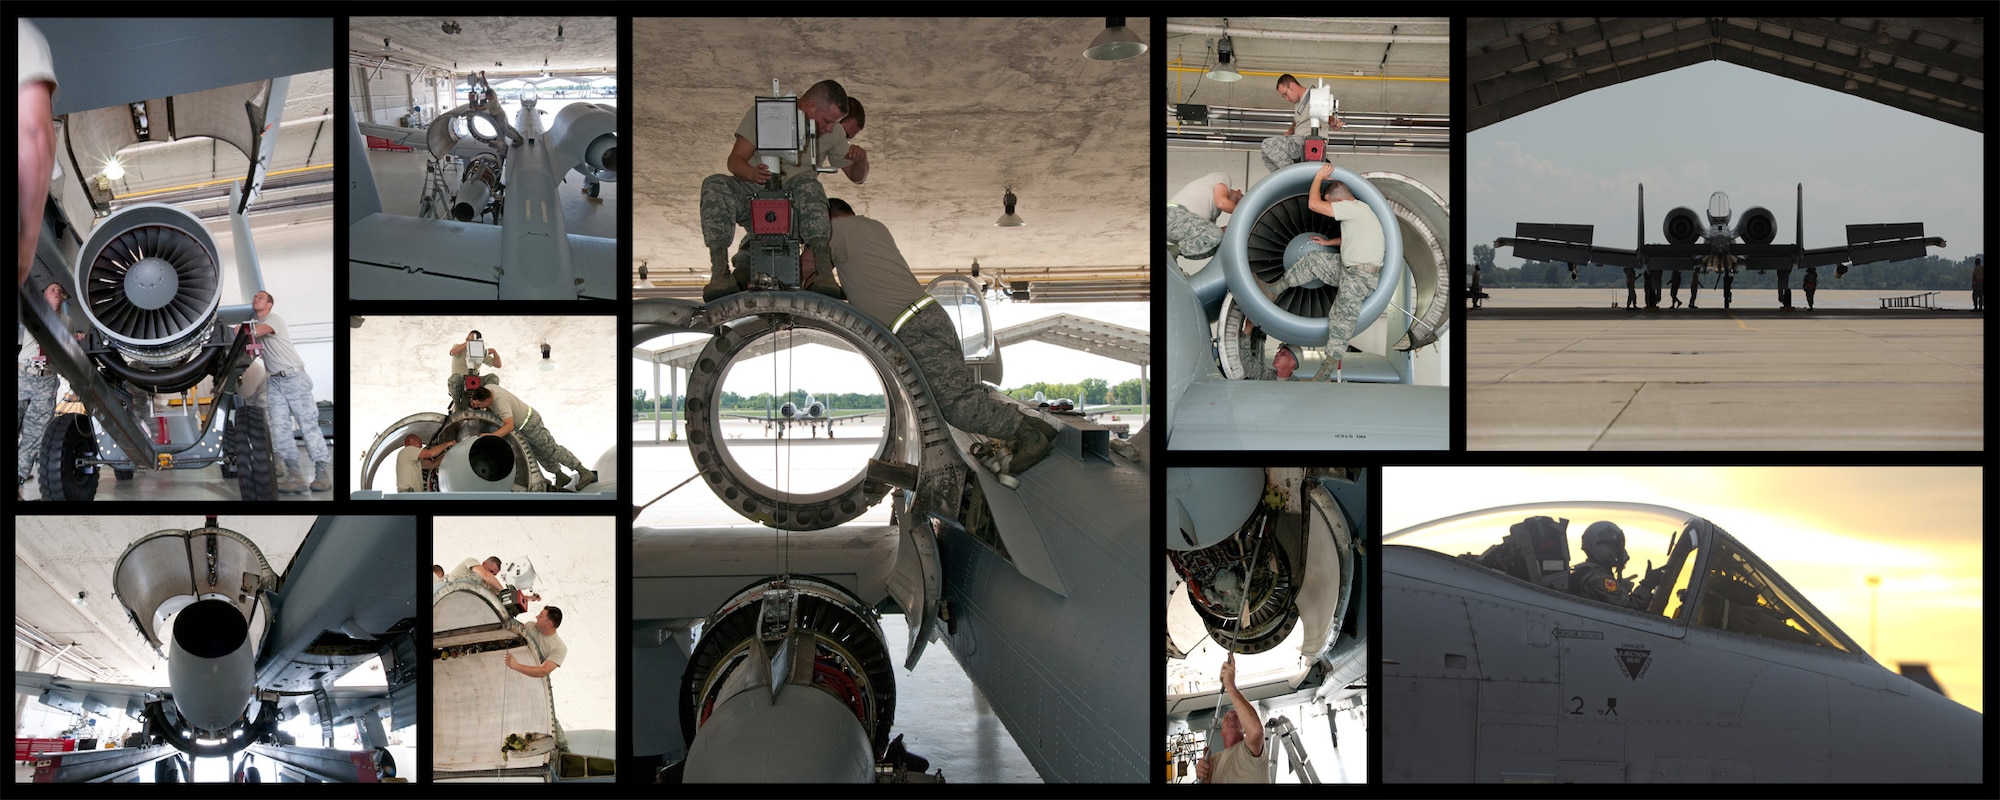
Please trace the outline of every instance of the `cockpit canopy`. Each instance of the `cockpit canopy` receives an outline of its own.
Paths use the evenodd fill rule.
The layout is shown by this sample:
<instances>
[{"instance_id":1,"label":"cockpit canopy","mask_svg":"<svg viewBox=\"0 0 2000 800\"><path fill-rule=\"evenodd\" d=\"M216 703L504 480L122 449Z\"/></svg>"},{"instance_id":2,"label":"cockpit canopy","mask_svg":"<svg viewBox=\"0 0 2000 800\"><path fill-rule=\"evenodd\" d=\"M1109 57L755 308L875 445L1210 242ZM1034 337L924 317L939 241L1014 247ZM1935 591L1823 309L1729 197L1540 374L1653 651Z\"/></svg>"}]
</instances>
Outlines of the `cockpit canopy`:
<instances>
[{"instance_id":1,"label":"cockpit canopy","mask_svg":"<svg viewBox=\"0 0 2000 800\"><path fill-rule=\"evenodd\" d=\"M1718 190L1711 195L1708 212L1709 221L1714 224L1726 223L1731 218L1731 211L1727 194Z\"/></svg>"},{"instance_id":2,"label":"cockpit canopy","mask_svg":"<svg viewBox=\"0 0 2000 800\"><path fill-rule=\"evenodd\" d=\"M1627 610L1709 628L1852 653L1862 650L1780 576L1732 536L1701 517L1662 506L1608 502L1571 502L1518 505L1465 513L1386 534L1383 544L1419 547L1458 558L1522 582L1569 594L1567 572L1586 559L1582 545L1583 532L1594 522L1609 521L1622 528L1630 561L1624 571L1634 584L1644 584L1649 574L1658 573L1650 601Z\"/></svg>"}]
</instances>

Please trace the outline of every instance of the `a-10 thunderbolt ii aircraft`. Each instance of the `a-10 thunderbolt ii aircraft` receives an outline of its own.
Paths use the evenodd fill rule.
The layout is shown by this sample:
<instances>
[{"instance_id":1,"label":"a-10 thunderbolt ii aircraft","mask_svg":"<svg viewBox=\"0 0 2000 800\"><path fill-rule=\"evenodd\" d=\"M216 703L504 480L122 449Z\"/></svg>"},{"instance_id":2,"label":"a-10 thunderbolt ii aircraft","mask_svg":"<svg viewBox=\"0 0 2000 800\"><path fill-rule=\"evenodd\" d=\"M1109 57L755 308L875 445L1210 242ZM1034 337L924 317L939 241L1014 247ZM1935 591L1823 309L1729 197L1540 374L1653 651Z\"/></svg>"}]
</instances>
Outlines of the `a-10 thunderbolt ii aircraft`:
<instances>
[{"instance_id":1,"label":"a-10 thunderbolt ii aircraft","mask_svg":"<svg viewBox=\"0 0 2000 800\"><path fill-rule=\"evenodd\" d=\"M1846 225L1848 243L1843 246L1807 249L1803 247L1803 183L1797 185L1798 198L1794 244L1776 244L1776 215L1761 206L1748 209L1733 224L1729 197L1719 190L1711 195L1704 227L1703 218L1687 207L1674 208L1661 223L1666 243L1645 243L1643 185L1639 187L1637 247L1630 250L1593 245L1593 225L1518 223L1516 236L1495 239L1494 248L1513 247L1515 255L1525 259L1638 268L1647 271L1649 283L1657 282L1657 272L1689 270L1732 276L1738 269L1778 270L1780 278L1779 298L1783 307L1790 308L1789 277L1794 269L1838 265L1837 275L1845 275L1848 265L1921 258L1929 246L1942 247L1947 243L1940 237L1925 237L1922 222Z\"/></svg>"},{"instance_id":2,"label":"a-10 thunderbolt ii aircraft","mask_svg":"<svg viewBox=\"0 0 2000 800\"><path fill-rule=\"evenodd\" d=\"M1456 515L1383 537L1382 647L1383 778L1392 782L1977 782L1986 759L1980 714L1881 666L1744 543L1705 518L1661 506L1598 502L1518 505ZM1573 585L1570 556L1598 549L1590 592ZM1648 564L1638 585L1612 571L1625 557ZM1618 527L1618 547L1604 551L1605 521Z\"/></svg>"},{"instance_id":3,"label":"a-10 thunderbolt ii aircraft","mask_svg":"<svg viewBox=\"0 0 2000 800\"><path fill-rule=\"evenodd\" d=\"M36 782L128 781L149 766L156 781L171 782L193 773L185 758L230 758L232 781L259 781L258 769L244 765L249 753L274 761L284 782L382 782L397 776L382 718L384 711L401 727L416 720L417 651L414 636L418 570L414 517L319 517L283 572L278 572L249 536L217 525L213 516L194 530L162 530L138 537L117 560L105 596L115 593L138 634L167 660L168 687L149 687L90 682L34 672L16 672L16 692L58 709L130 716L143 724L140 732L117 749L37 755ZM301 747L277 724L302 712L322 727L322 747ZM335 680L380 656L385 687L335 688ZM334 749L333 725L351 721L359 727L366 749Z\"/></svg>"}]
</instances>

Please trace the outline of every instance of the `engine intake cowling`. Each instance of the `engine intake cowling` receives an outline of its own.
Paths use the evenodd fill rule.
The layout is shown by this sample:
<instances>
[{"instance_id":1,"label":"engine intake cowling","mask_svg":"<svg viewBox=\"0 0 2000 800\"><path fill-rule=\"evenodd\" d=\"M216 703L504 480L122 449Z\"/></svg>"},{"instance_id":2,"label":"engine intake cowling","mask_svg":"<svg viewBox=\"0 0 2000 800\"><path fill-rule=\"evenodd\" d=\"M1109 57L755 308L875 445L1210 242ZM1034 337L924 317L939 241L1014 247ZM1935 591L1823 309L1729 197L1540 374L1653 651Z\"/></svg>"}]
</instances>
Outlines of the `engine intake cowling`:
<instances>
[{"instance_id":1,"label":"engine intake cowling","mask_svg":"<svg viewBox=\"0 0 2000 800\"><path fill-rule=\"evenodd\" d=\"M1762 207L1753 207L1745 212L1739 221L1734 234L1747 244L1760 245L1770 244L1775 239L1776 227L1775 214Z\"/></svg>"},{"instance_id":2,"label":"engine intake cowling","mask_svg":"<svg viewBox=\"0 0 2000 800\"><path fill-rule=\"evenodd\" d=\"M1700 236L1703 228L1701 218L1694 211L1685 207L1678 207L1669 212L1663 223L1663 232L1669 244L1683 245L1695 243Z\"/></svg>"}]
</instances>

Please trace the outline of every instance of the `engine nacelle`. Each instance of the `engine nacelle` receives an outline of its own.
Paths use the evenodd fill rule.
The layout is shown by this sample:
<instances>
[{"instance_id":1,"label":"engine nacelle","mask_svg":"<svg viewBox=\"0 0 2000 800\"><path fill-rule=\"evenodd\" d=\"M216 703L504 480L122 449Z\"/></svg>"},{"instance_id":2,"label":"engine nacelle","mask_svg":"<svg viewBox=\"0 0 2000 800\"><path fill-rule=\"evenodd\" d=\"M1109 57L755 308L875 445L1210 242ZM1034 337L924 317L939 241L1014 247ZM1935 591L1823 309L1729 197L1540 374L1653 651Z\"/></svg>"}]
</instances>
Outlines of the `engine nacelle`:
<instances>
[{"instance_id":1,"label":"engine nacelle","mask_svg":"<svg viewBox=\"0 0 2000 800\"><path fill-rule=\"evenodd\" d=\"M458 443L445 453L439 466L438 481L440 490L448 492L481 491L508 491L512 488L515 465L515 453L504 437L490 436L476 436Z\"/></svg>"},{"instance_id":2,"label":"engine nacelle","mask_svg":"<svg viewBox=\"0 0 2000 800\"><path fill-rule=\"evenodd\" d=\"M1745 212L1739 220L1734 232L1745 244L1761 245L1769 244L1775 239L1776 227L1775 214L1762 207L1753 207Z\"/></svg>"},{"instance_id":3,"label":"engine nacelle","mask_svg":"<svg viewBox=\"0 0 2000 800\"><path fill-rule=\"evenodd\" d=\"M143 204L126 208L105 219L90 235L79 252L74 274L84 314L115 350L132 360L156 370L184 363L214 335L221 288L221 268L213 238L194 215L169 205Z\"/></svg>"},{"instance_id":4,"label":"engine nacelle","mask_svg":"<svg viewBox=\"0 0 2000 800\"><path fill-rule=\"evenodd\" d=\"M616 172L620 165L615 109L605 104L573 103L559 111L548 130L550 139L560 157L560 165L566 167L581 165L590 173Z\"/></svg>"},{"instance_id":5,"label":"engine nacelle","mask_svg":"<svg viewBox=\"0 0 2000 800\"><path fill-rule=\"evenodd\" d=\"M492 194L499 181L499 160L492 154L480 154L469 161L462 177L461 185L452 205L452 216L459 221L468 222L481 215L491 201Z\"/></svg>"},{"instance_id":6,"label":"engine nacelle","mask_svg":"<svg viewBox=\"0 0 2000 800\"><path fill-rule=\"evenodd\" d=\"M894 668L873 611L847 591L833 584L797 576L764 580L733 597L708 619L682 679L681 704L683 736L690 742L684 775L686 782L869 782L875 760L885 751L895 712Z\"/></svg>"},{"instance_id":7,"label":"engine nacelle","mask_svg":"<svg viewBox=\"0 0 2000 800\"><path fill-rule=\"evenodd\" d=\"M168 674L176 706L186 724L199 731L223 731L244 715L254 692L254 655L247 622L238 608L222 600L204 599L182 608L175 619L168 657Z\"/></svg>"},{"instance_id":8,"label":"engine nacelle","mask_svg":"<svg viewBox=\"0 0 2000 800\"><path fill-rule=\"evenodd\" d=\"M1669 244L1682 245L1695 243L1699 238L1703 229L1703 224L1696 212L1685 207L1678 207L1669 212L1663 223L1663 232Z\"/></svg>"}]
</instances>

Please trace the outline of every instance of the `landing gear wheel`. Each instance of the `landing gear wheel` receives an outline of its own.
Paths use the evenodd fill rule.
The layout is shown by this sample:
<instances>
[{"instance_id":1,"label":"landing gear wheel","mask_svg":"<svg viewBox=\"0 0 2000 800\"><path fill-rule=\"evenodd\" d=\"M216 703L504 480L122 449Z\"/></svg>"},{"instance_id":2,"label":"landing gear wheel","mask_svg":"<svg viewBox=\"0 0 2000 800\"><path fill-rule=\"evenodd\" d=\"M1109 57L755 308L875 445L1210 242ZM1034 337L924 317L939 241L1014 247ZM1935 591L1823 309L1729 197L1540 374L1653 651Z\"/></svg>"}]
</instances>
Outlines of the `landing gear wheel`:
<instances>
[{"instance_id":1,"label":"landing gear wheel","mask_svg":"<svg viewBox=\"0 0 2000 800\"><path fill-rule=\"evenodd\" d=\"M235 415L225 415L223 423L222 447L223 451L223 459L218 465L222 475L225 479L234 479L238 477L239 470L240 452L236 447L234 437ZM120 480L124 480L128 477L122 472L119 476Z\"/></svg>"},{"instance_id":2,"label":"landing gear wheel","mask_svg":"<svg viewBox=\"0 0 2000 800\"><path fill-rule=\"evenodd\" d=\"M236 454L237 466L236 473L242 500L277 500L270 434L263 408L246 404L230 413L233 425L230 440Z\"/></svg>"},{"instance_id":3,"label":"landing gear wheel","mask_svg":"<svg viewBox=\"0 0 2000 800\"><path fill-rule=\"evenodd\" d=\"M97 467L83 462L96 458L98 454L94 429L88 415L73 413L58 414L52 419L44 434L43 455L39 480L43 499L53 501L88 501L93 499L99 483Z\"/></svg>"},{"instance_id":4,"label":"landing gear wheel","mask_svg":"<svg viewBox=\"0 0 2000 800\"><path fill-rule=\"evenodd\" d=\"M155 783L181 783L181 775L177 758L167 758L155 763Z\"/></svg>"},{"instance_id":5,"label":"landing gear wheel","mask_svg":"<svg viewBox=\"0 0 2000 800\"><path fill-rule=\"evenodd\" d=\"M243 783L261 783L261 778L260 770L254 766L245 768Z\"/></svg>"},{"instance_id":6,"label":"landing gear wheel","mask_svg":"<svg viewBox=\"0 0 2000 800\"><path fill-rule=\"evenodd\" d=\"M588 197L595 198L600 197L601 187L601 182L591 182L585 187L584 192Z\"/></svg>"}]
</instances>

